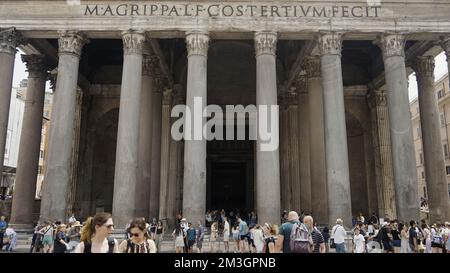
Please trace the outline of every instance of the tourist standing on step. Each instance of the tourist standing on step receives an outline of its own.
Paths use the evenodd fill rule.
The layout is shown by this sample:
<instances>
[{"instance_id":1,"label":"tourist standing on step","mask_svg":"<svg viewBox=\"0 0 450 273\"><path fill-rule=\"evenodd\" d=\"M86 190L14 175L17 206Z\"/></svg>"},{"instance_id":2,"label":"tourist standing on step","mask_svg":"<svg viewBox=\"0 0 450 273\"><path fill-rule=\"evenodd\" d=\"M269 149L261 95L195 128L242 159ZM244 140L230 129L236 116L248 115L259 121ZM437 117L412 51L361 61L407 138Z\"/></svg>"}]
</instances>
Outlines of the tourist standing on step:
<instances>
[{"instance_id":1,"label":"tourist standing on step","mask_svg":"<svg viewBox=\"0 0 450 273\"><path fill-rule=\"evenodd\" d=\"M332 228L331 235L332 233L331 238L333 238L336 246L336 253L346 253L345 244L346 232L344 227L343 226L343 220L339 218L336 221L336 225Z\"/></svg>"},{"instance_id":2,"label":"tourist standing on step","mask_svg":"<svg viewBox=\"0 0 450 273\"><path fill-rule=\"evenodd\" d=\"M163 224L161 220L159 220L157 224L156 231L155 240L157 251L158 253L160 250L161 244L163 240L165 230Z\"/></svg>"},{"instance_id":3,"label":"tourist standing on step","mask_svg":"<svg viewBox=\"0 0 450 273\"><path fill-rule=\"evenodd\" d=\"M223 216L224 226L223 232L223 236L224 248L226 253L229 252L229 245L230 229L230 225L226 216Z\"/></svg>"},{"instance_id":4,"label":"tourist standing on step","mask_svg":"<svg viewBox=\"0 0 450 273\"><path fill-rule=\"evenodd\" d=\"M353 252L356 253L365 253L366 251L366 245L365 240L363 236L360 232L360 228L358 227L357 226L354 230L353 248Z\"/></svg>"},{"instance_id":5,"label":"tourist standing on step","mask_svg":"<svg viewBox=\"0 0 450 273\"><path fill-rule=\"evenodd\" d=\"M72 252L75 250L76 246L80 243L81 239L81 228L82 226L80 222L79 221L75 221L72 225L72 226L68 232L69 247L69 251Z\"/></svg>"},{"instance_id":6,"label":"tourist standing on step","mask_svg":"<svg viewBox=\"0 0 450 273\"><path fill-rule=\"evenodd\" d=\"M185 248L185 244L184 242L185 238L185 234L184 230L181 225L182 224L178 224L174 230L172 234L175 241L175 249L176 253L183 253L183 249Z\"/></svg>"},{"instance_id":7,"label":"tourist standing on step","mask_svg":"<svg viewBox=\"0 0 450 273\"><path fill-rule=\"evenodd\" d=\"M68 249L69 251L69 246L67 242L66 229L66 225L64 224L62 224L57 227L55 236L54 243L53 253L65 253Z\"/></svg>"},{"instance_id":8,"label":"tourist standing on step","mask_svg":"<svg viewBox=\"0 0 450 273\"><path fill-rule=\"evenodd\" d=\"M114 230L114 226L111 214L103 212L98 213L93 217L89 217L86 222L82 229L81 234L81 242L77 246L74 252L77 253L118 253L118 247L117 240L109 237Z\"/></svg>"},{"instance_id":9,"label":"tourist standing on step","mask_svg":"<svg viewBox=\"0 0 450 273\"><path fill-rule=\"evenodd\" d=\"M255 247L256 251L256 253L263 253L264 246L265 242L263 230L261 226L262 225L257 224L253 229L253 243Z\"/></svg>"},{"instance_id":10,"label":"tourist standing on step","mask_svg":"<svg viewBox=\"0 0 450 273\"><path fill-rule=\"evenodd\" d=\"M13 228L9 227L8 227L5 232L4 235L7 242L5 245L5 250L11 252L13 251L16 246L17 242L17 234Z\"/></svg>"},{"instance_id":11,"label":"tourist standing on step","mask_svg":"<svg viewBox=\"0 0 450 273\"><path fill-rule=\"evenodd\" d=\"M118 248L120 253L157 253L157 248L155 243L149 236L146 227L146 221L142 218L135 218L130 224L130 230L131 238L126 240L122 241Z\"/></svg>"},{"instance_id":12,"label":"tourist standing on step","mask_svg":"<svg viewBox=\"0 0 450 273\"><path fill-rule=\"evenodd\" d=\"M400 223L399 222L400 238L401 240L400 253L410 253L409 246L409 240L408 227L406 224Z\"/></svg>"},{"instance_id":13,"label":"tourist standing on step","mask_svg":"<svg viewBox=\"0 0 450 273\"><path fill-rule=\"evenodd\" d=\"M211 224L210 237L210 252L213 253L216 251L216 243L218 235L218 223L219 222L215 221Z\"/></svg>"},{"instance_id":14,"label":"tourist standing on step","mask_svg":"<svg viewBox=\"0 0 450 273\"><path fill-rule=\"evenodd\" d=\"M238 248L241 253L245 252L245 247L248 235L249 229L247 223L239 217L237 221L239 225L239 240L238 245L239 243L239 248Z\"/></svg>"},{"instance_id":15,"label":"tourist standing on step","mask_svg":"<svg viewBox=\"0 0 450 273\"><path fill-rule=\"evenodd\" d=\"M0 219L0 250L4 249L3 248L3 238L5 233L8 226L8 225L5 219L5 216L1 216Z\"/></svg>"},{"instance_id":16,"label":"tourist standing on step","mask_svg":"<svg viewBox=\"0 0 450 273\"><path fill-rule=\"evenodd\" d=\"M311 236L313 244L313 247L312 252L315 253L325 253L326 249L324 237L317 227L316 227L312 216L306 215L303 219L304 224L306 225L309 231L311 231Z\"/></svg>"},{"instance_id":17,"label":"tourist standing on step","mask_svg":"<svg viewBox=\"0 0 450 273\"><path fill-rule=\"evenodd\" d=\"M290 237L292 229L294 225L300 223L298 213L294 211L290 211L288 214L288 221L282 224L279 230L278 238L276 242L276 248L278 252L289 253L291 252L290 245Z\"/></svg>"},{"instance_id":18,"label":"tourist standing on step","mask_svg":"<svg viewBox=\"0 0 450 273\"><path fill-rule=\"evenodd\" d=\"M39 229L39 233L43 235L42 244L44 253L50 253L51 248L52 250L53 242L53 235L54 229L52 223L48 222L50 221L46 221L44 222L44 226L40 231Z\"/></svg>"},{"instance_id":19,"label":"tourist standing on step","mask_svg":"<svg viewBox=\"0 0 450 273\"><path fill-rule=\"evenodd\" d=\"M195 244L196 238L196 231L192 223L189 223L189 228L186 235L188 244L188 253L192 253L193 251L193 245Z\"/></svg>"},{"instance_id":20,"label":"tourist standing on step","mask_svg":"<svg viewBox=\"0 0 450 273\"><path fill-rule=\"evenodd\" d=\"M204 239L205 229L203 226L201 221L198 221L198 229L196 235L196 246L197 244L198 253L202 253L202 247Z\"/></svg>"}]
</instances>

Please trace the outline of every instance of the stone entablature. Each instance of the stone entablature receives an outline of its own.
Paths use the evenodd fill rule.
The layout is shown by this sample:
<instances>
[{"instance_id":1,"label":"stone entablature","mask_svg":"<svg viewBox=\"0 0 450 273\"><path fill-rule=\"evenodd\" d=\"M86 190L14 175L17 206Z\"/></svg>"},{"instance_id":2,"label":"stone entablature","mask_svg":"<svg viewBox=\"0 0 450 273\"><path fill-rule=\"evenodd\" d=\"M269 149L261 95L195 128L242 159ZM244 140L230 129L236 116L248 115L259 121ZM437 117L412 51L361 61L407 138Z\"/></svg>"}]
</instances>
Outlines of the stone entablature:
<instances>
[{"instance_id":1,"label":"stone entablature","mask_svg":"<svg viewBox=\"0 0 450 273\"><path fill-rule=\"evenodd\" d=\"M450 28L450 2L443 0L439 1L423 0L406 1L402 0L378 1L355 0L342 2L336 2L314 0L304 1L265 1L261 2L251 1L200 1L196 2L186 1L81 1L81 5L69 5L64 1L13 1L9 0L0 2L0 28L15 27L26 36L32 38L56 38L59 30L74 30L88 32L88 38L121 38L121 32L131 29L147 31L155 38L164 38L183 37L185 32L200 29L214 34L212 38L231 38L252 39L252 32L268 30L280 33L279 39L310 39L319 31L331 30L346 33L345 39L373 39L377 33L392 31L410 33L412 39L423 39L438 38L440 34L448 32Z\"/></svg>"}]
</instances>

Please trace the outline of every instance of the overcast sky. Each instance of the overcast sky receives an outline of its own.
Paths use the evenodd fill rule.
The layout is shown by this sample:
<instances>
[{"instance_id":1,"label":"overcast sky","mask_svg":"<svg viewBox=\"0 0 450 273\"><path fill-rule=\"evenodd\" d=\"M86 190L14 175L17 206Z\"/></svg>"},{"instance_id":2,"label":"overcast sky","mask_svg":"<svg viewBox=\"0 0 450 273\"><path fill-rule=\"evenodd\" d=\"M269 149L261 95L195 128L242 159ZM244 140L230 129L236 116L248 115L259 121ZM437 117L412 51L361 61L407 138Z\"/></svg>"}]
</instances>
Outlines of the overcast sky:
<instances>
[{"instance_id":1,"label":"overcast sky","mask_svg":"<svg viewBox=\"0 0 450 273\"><path fill-rule=\"evenodd\" d=\"M25 73L26 67L22 62L20 54L23 53L19 51L16 56L15 68L14 75L13 86L15 87L19 86L20 81L28 76L26 72ZM446 56L443 52L436 57L435 79L438 80L447 73L448 68L447 67ZM418 96L417 89L417 83L414 74L411 74L409 78L409 95L410 101ZM47 83L47 88L49 86Z\"/></svg>"}]
</instances>

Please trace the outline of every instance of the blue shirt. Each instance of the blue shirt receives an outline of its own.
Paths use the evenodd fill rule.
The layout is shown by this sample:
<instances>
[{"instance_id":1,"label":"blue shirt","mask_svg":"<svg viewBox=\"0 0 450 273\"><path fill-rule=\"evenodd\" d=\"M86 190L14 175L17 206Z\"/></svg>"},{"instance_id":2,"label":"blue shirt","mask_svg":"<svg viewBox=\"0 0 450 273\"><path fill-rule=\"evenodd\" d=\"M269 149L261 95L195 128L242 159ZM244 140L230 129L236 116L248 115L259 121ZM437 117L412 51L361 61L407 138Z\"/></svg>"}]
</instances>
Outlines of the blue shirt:
<instances>
[{"instance_id":1,"label":"blue shirt","mask_svg":"<svg viewBox=\"0 0 450 273\"><path fill-rule=\"evenodd\" d=\"M6 221L0 221L0 233L4 233L6 230L7 226L8 226Z\"/></svg>"},{"instance_id":2,"label":"blue shirt","mask_svg":"<svg viewBox=\"0 0 450 273\"><path fill-rule=\"evenodd\" d=\"M189 241L194 241L196 238L196 230L193 228L191 228L187 230L187 236Z\"/></svg>"},{"instance_id":3,"label":"blue shirt","mask_svg":"<svg viewBox=\"0 0 450 273\"><path fill-rule=\"evenodd\" d=\"M239 224L239 235L244 236L248 234L248 227L246 222L242 220L241 221Z\"/></svg>"}]
</instances>

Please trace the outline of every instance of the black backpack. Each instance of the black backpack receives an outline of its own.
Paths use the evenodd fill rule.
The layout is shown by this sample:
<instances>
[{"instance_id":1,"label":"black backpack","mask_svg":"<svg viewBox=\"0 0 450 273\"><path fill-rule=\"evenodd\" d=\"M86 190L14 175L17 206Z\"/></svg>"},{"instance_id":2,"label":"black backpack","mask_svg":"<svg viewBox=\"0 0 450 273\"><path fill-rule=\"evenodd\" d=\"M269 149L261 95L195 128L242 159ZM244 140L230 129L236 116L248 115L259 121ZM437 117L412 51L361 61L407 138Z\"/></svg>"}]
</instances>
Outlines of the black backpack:
<instances>
[{"instance_id":1,"label":"black backpack","mask_svg":"<svg viewBox=\"0 0 450 273\"><path fill-rule=\"evenodd\" d=\"M113 253L114 249L115 243L114 239L110 238L108 238L108 252L106 253ZM84 242L84 253L92 253L91 250L92 246L91 242Z\"/></svg>"}]
</instances>

